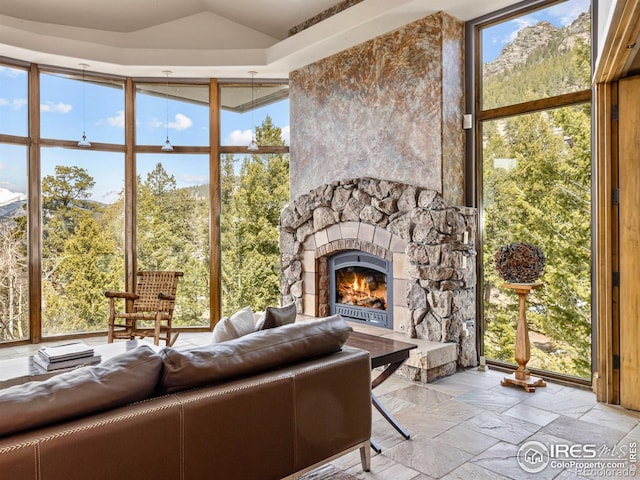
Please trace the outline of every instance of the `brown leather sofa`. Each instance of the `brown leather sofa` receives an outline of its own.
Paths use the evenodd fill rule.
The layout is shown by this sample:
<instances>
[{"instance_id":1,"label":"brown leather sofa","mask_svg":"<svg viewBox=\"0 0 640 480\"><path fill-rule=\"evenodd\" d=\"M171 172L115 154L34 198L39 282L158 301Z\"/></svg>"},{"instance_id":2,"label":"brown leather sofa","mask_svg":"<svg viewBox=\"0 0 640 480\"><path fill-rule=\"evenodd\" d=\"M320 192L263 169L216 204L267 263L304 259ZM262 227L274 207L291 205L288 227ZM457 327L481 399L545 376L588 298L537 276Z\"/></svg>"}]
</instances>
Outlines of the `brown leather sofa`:
<instances>
[{"instance_id":1,"label":"brown leather sofa","mask_svg":"<svg viewBox=\"0 0 640 480\"><path fill-rule=\"evenodd\" d=\"M359 449L363 470L369 471L371 422L370 381L370 360L367 352L343 346L351 329L341 318L335 316L258 332L230 341L184 351L167 348L158 354L146 347L141 347L97 366L78 369L43 381L10 387L0 392L0 478L48 480L125 480L190 480L219 479L260 480L292 478L346 453Z\"/></svg>"}]
</instances>

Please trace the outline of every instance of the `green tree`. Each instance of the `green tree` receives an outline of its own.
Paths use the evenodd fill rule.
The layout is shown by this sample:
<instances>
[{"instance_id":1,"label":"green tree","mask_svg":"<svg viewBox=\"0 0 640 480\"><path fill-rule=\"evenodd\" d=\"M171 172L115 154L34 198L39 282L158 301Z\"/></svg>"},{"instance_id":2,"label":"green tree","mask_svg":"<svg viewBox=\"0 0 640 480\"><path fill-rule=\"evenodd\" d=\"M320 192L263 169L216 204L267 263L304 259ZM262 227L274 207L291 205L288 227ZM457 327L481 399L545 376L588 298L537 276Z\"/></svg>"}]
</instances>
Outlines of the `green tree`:
<instances>
[{"instance_id":1,"label":"green tree","mask_svg":"<svg viewBox=\"0 0 640 480\"><path fill-rule=\"evenodd\" d=\"M222 204L221 227L223 286L222 297L223 315L229 315L239 308L248 305L255 311L263 310L267 306L277 304L279 293L279 249L277 228L281 210L289 200L289 155L263 155L250 155L243 158L240 166L232 156L223 156L221 172L221 200ZM281 129L273 125L272 119L268 116L256 130L256 138L259 145L284 145Z\"/></svg>"},{"instance_id":2,"label":"green tree","mask_svg":"<svg viewBox=\"0 0 640 480\"><path fill-rule=\"evenodd\" d=\"M76 166L70 167L57 165L55 169L55 175L44 176L42 184L43 200L43 267L42 296L44 329L48 334L75 331L82 331L104 328L108 312L103 293L105 289L112 289L120 283L122 276L122 258L118 254L112 224L104 223L106 207L90 200L91 190L95 182L85 169Z\"/></svg>"},{"instance_id":3,"label":"green tree","mask_svg":"<svg viewBox=\"0 0 640 480\"><path fill-rule=\"evenodd\" d=\"M174 317L174 325L200 325L208 323L209 309L209 187L178 188L175 177L167 172L160 162L143 181L139 176L137 188L138 195L137 208L137 264L139 270L174 270L183 271L184 275L179 284Z\"/></svg>"},{"instance_id":4,"label":"green tree","mask_svg":"<svg viewBox=\"0 0 640 480\"><path fill-rule=\"evenodd\" d=\"M77 166L71 166L55 165L55 175L48 175L42 178L43 255L44 259L53 259L64 250L64 244L73 234L79 220L92 206L89 200L95 182L85 169Z\"/></svg>"},{"instance_id":5,"label":"green tree","mask_svg":"<svg viewBox=\"0 0 640 480\"><path fill-rule=\"evenodd\" d=\"M499 247L511 242L523 241L539 245L547 257L543 287L530 295L527 316L532 343L530 366L589 378L591 373L591 300L591 158L590 103L586 104L503 118L483 123L483 274L485 337L485 353L487 357L513 362L514 325L518 309L516 295L499 287L502 282L495 271L494 254ZM484 109L515 104L588 89L591 82L590 45L581 40L590 27L588 11L570 26L560 29L549 42L528 55L524 64L507 58L504 70L482 78L482 104Z\"/></svg>"},{"instance_id":6,"label":"green tree","mask_svg":"<svg viewBox=\"0 0 640 480\"><path fill-rule=\"evenodd\" d=\"M541 246L547 258L544 280L545 288L530 296L530 311L528 315L531 331L541 336L534 344L530 365L545 368L562 368L563 372L586 377L590 376L590 170L589 117L582 106L520 116L499 122L501 127L487 130L484 170L487 181L484 191L490 190L485 206L484 285L488 301L484 310L487 324L487 356L513 361L508 346L512 337L504 333L513 328L515 299L499 291L500 282L493 265L493 255L500 246L515 241L529 242ZM512 158L516 163L506 168L496 167L498 158Z\"/></svg>"}]
</instances>

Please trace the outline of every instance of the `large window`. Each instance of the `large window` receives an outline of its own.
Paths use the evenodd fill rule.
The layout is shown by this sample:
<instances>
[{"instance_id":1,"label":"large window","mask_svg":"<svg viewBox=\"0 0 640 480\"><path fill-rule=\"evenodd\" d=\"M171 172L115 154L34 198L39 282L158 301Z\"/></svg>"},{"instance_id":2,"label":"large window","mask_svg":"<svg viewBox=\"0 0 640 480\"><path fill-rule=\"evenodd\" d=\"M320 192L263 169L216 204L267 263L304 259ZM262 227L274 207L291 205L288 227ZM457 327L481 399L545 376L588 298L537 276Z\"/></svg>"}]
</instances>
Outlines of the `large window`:
<instances>
[{"instance_id":1,"label":"large window","mask_svg":"<svg viewBox=\"0 0 640 480\"><path fill-rule=\"evenodd\" d=\"M29 337L29 305L27 225L27 198L28 188L27 181L28 151L26 147L27 123L28 114L27 75L26 70L0 65L0 144L0 342L25 339Z\"/></svg>"},{"instance_id":2,"label":"large window","mask_svg":"<svg viewBox=\"0 0 640 480\"><path fill-rule=\"evenodd\" d=\"M133 290L136 269L181 270L184 274L178 288L174 326L209 329L222 311L229 314L241 306L250 305L256 310L278 303L280 265L277 228L280 211L288 199L288 143L289 137L288 86L286 82L249 80L221 87L215 79L187 82L167 76L142 82L100 74L83 68L72 71L8 61L0 70L0 342L38 341L44 338L105 331L109 312L104 290ZM258 142L257 150L246 149L251 140Z\"/></svg>"},{"instance_id":3,"label":"large window","mask_svg":"<svg viewBox=\"0 0 640 480\"><path fill-rule=\"evenodd\" d=\"M54 73L41 73L40 78L41 99L40 107L41 137L51 139L80 140L84 130L89 142L97 142L117 144L124 144L124 95L122 82L109 81L102 79L97 79L91 75L65 75Z\"/></svg>"},{"instance_id":4,"label":"large window","mask_svg":"<svg viewBox=\"0 0 640 480\"><path fill-rule=\"evenodd\" d=\"M29 296L28 277L27 222L27 149L23 146L0 143L0 312L0 342L28 338L29 334L29 313L28 300Z\"/></svg>"},{"instance_id":5,"label":"large window","mask_svg":"<svg viewBox=\"0 0 640 480\"><path fill-rule=\"evenodd\" d=\"M27 70L0 65L0 134L27 137L28 119L28 85Z\"/></svg>"},{"instance_id":6,"label":"large window","mask_svg":"<svg viewBox=\"0 0 640 480\"><path fill-rule=\"evenodd\" d=\"M180 270L185 274L179 283L174 320L174 326L208 326L210 315L209 302L210 298L209 277L210 258L209 237L210 200L209 177L209 155L200 155L137 154L137 219L136 223L137 239L137 267L141 270Z\"/></svg>"},{"instance_id":7,"label":"large window","mask_svg":"<svg viewBox=\"0 0 640 480\"><path fill-rule=\"evenodd\" d=\"M104 330L109 306L104 298L104 290L121 290L124 277L124 197L125 160L123 152L103 150L124 150L124 93L123 82L99 79L91 75L42 72L40 76L40 97L39 114L42 136L50 141L40 151L41 245L41 311L42 333L46 336ZM92 148L68 148L77 147L84 134Z\"/></svg>"},{"instance_id":8,"label":"large window","mask_svg":"<svg viewBox=\"0 0 640 480\"><path fill-rule=\"evenodd\" d=\"M279 240L277 229L281 210L289 202L289 155L285 148L289 141L287 85L261 85L252 90L244 86L225 85L221 89L221 131L222 143L230 153L221 156L221 214L220 221L222 285L221 304L223 315L228 315L245 306L250 306L256 311L264 310L266 306L278 305L280 288L279 283L280 269ZM260 150L256 152L248 152L247 147L254 138Z\"/></svg>"},{"instance_id":9,"label":"large window","mask_svg":"<svg viewBox=\"0 0 640 480\"><path fill-rule=\"evenodd\" d=\"M136 84L136 145L162 145L168 135L173 146L209 146L209 85L190 85L176 84L168 83Z\"/></svg>"},{"instance_id":10,"label":"large window","mask_svg":"<svg viewBox=\"0 0 640 480\"><path fill-rule=\"evenodd\" d=\"M529 295L528 316L531 344L531 359L527 366L556 373L589 379L591 375L591 136L590 77L590 5L588 0L571 0L564 2L538 2L538 8L479 26L477 39L480 43L481 82L477 91L478 147L481 192L480 199L482 221L483 263L482 267L484 352L487 359L514 364L515 322L518 309L516 295L500 286L503 282L495 271L495 253L501 246L514 242L527 242L541 247L546 256L544 287Z\"/></svg>"},{"instance_id":11,"label":"large window","mask_svg":"<svg viewBox=\"0 0 640 480\"><path fill-rule=\"evenodd\" d=\"M187 85L167 83L136 84L136 144L141 145L154 145L155 153L137 153L136 158L136 194L137 270L177 270L185 273L179 284L174 319L174 326L208 326L210 321L210 220L211 214L209 148L210 128L209 85ZM160 146L168 140L172 147L180 147L184 152L162 151ZM197 147L207 150L207 154L186 153Z\"/></svg>"},{"instance_id":12,"label":"large window","mask_svg":"<svg viewBox=\"0 0 640 480\"><path fill-rule=\"evenodd\" d=\"M122 195L124 186L124 156L119 153L53 148L43 148L41 152L42 188L42 304L43 334L48 335L104 330L109 307L104 298L104 290L121 290L124 276L124 246L123 241L124 219L124 200Z\"/></svg>"}]
</instances>

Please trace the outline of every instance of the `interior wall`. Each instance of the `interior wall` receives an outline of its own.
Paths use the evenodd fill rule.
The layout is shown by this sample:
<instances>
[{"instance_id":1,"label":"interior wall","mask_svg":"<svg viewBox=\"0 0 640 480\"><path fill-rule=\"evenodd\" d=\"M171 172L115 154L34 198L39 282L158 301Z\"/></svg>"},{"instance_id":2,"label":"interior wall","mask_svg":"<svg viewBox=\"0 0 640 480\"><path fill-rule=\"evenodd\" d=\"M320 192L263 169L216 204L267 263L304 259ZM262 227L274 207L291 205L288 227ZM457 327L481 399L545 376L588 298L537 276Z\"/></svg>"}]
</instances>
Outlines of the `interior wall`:
<instances>
[{"instance_id":1,"label":"interior wall","mask_svg":"<svg viewBox=\"0 0 640 480\"><path fill-rule=\"evenodd\" d=\"M370 177L403 182L439 192L449 205L464 205L464 135L462 125L464 102L464 23L444 13L437 13L387 34L295 71L290 74L290 122L297 127L291 131L290 150L291 200L321 185L344 179Z\"/></svg>"}]
</instances>

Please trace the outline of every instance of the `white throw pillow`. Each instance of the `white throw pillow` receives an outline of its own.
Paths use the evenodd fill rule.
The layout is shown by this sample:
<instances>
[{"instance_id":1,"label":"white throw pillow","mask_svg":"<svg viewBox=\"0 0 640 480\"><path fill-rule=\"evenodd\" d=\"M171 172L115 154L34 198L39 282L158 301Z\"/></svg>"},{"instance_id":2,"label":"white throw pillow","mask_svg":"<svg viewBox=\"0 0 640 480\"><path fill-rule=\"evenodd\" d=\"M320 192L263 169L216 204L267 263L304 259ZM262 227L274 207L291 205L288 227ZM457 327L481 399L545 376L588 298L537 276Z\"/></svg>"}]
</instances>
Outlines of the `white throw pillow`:
<instances>
[{"instance_id":1,"label":"white throw pillow","mask_svg":"<svg viewBox=\"0 0 640 480\"><path fill-rule=\"evenodd\" d=\"M247 306L234 314L230 317L225 317L221 318L214 328L211 339L211 343L218 343L226 341L246 335L255 331L254 318L251 307Z\"/></svg>"}]
</instances>

